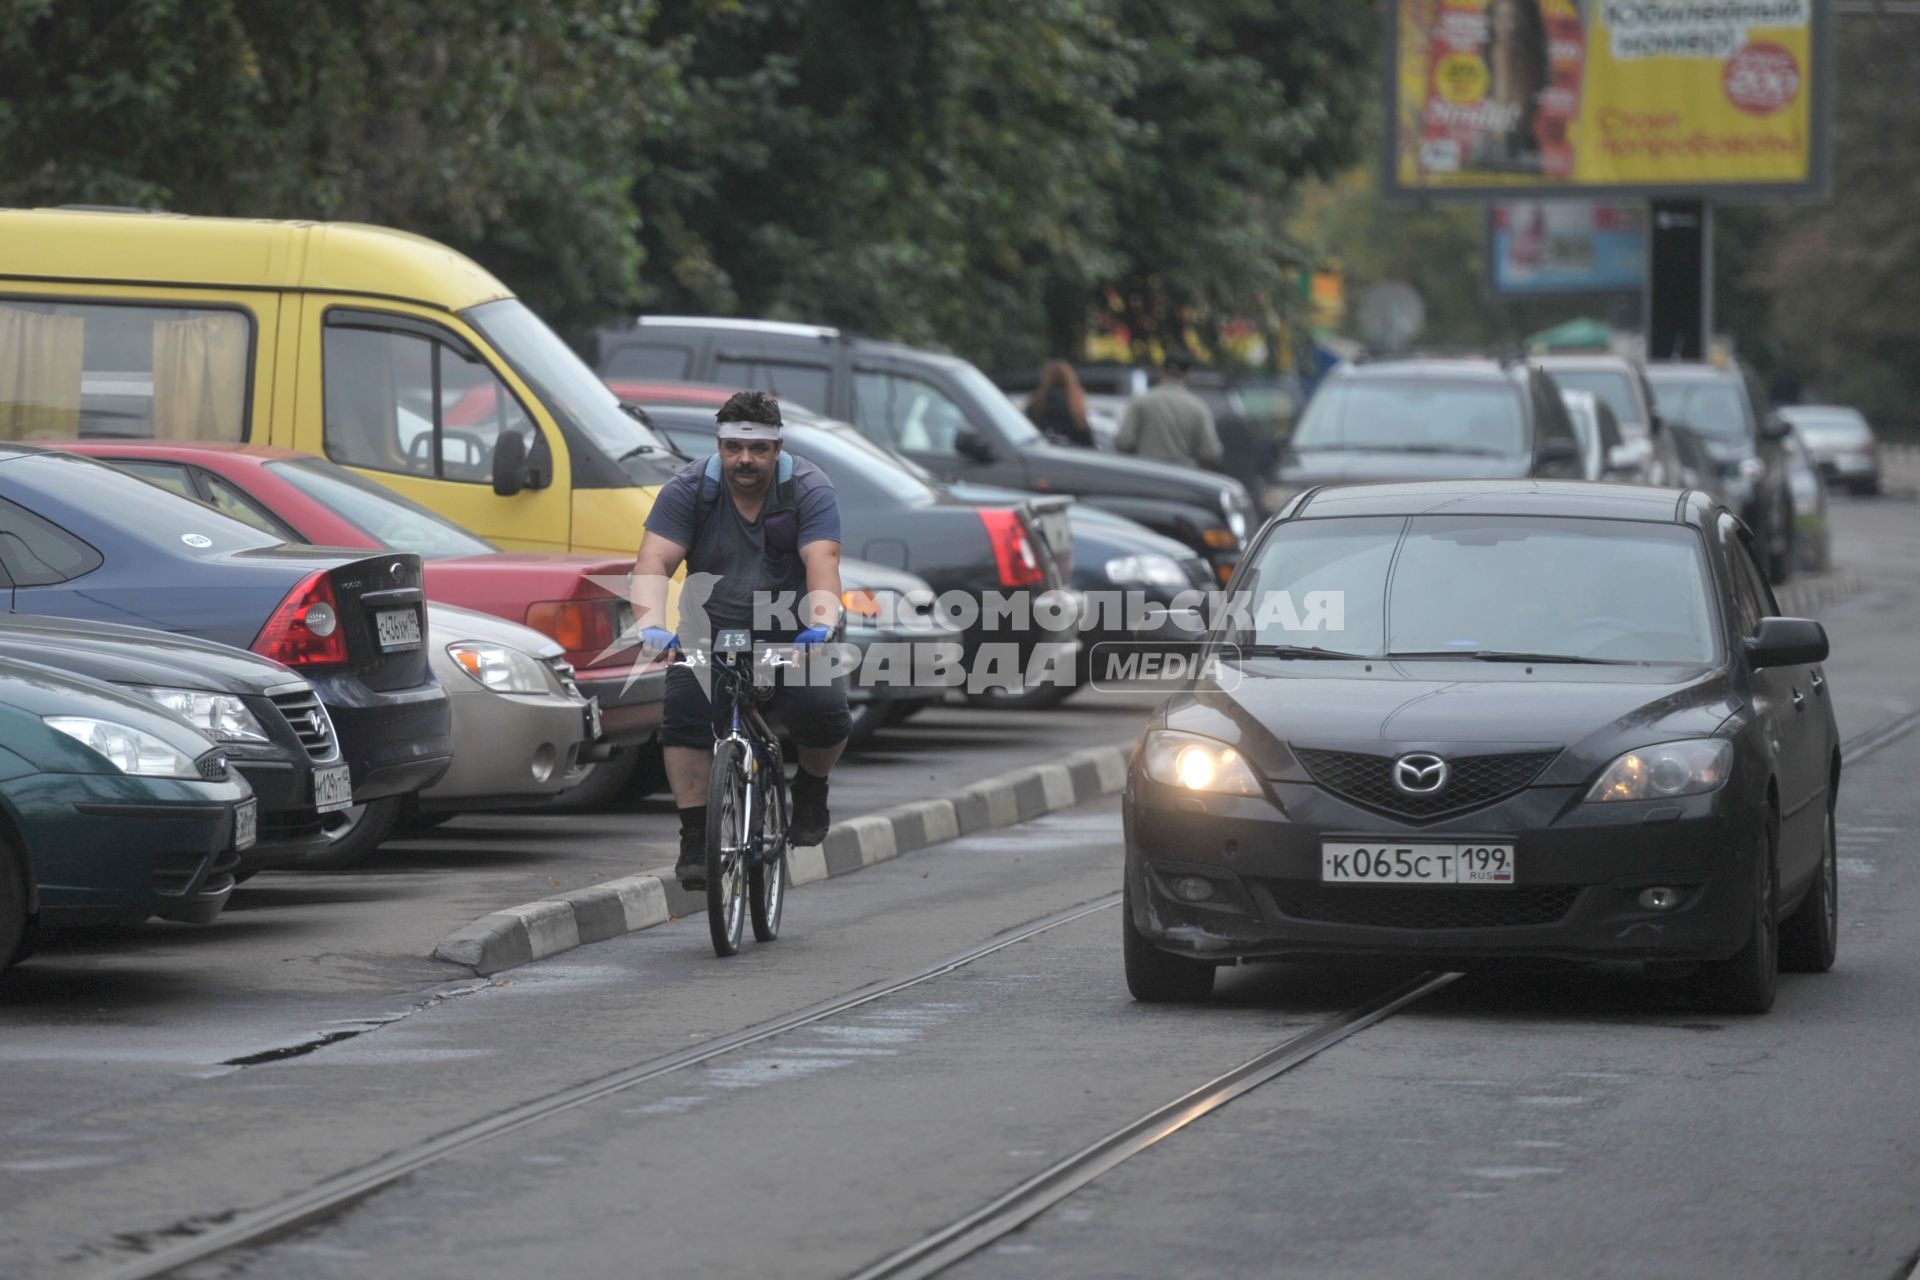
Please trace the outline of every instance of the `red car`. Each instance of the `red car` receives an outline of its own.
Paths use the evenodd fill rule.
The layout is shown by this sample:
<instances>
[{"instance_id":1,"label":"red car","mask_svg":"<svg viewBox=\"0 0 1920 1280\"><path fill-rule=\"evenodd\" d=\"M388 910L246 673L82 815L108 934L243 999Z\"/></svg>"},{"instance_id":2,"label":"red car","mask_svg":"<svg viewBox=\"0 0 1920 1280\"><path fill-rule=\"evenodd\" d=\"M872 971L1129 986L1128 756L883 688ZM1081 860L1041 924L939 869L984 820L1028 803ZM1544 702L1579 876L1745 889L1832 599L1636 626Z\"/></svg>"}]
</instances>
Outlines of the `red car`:
<instances>
[{"instance_id":1,"label":"red car","mask_svg":"<svg viewBox=\"0 0 1920 1280\"><path fill-rule=\"evenodd\" d=\"M599 699L606 741L619 749L648 741L660 721L665 666L634 663L632 649L605 656L632 620L629 602L592 579L622 579L631 571L631 561L583 555L500 551L492 544L394 492L323 459L295 451L259 445L91 440L60 442L57 447L110 462L292 541L338 547L388 548L418 553L424 560L426 595L432 600L491 614L538 629L563 645L582 691ZM626 769L601 769L585 786L609 791L625 780Z\"/></svg>"}]
</instances>

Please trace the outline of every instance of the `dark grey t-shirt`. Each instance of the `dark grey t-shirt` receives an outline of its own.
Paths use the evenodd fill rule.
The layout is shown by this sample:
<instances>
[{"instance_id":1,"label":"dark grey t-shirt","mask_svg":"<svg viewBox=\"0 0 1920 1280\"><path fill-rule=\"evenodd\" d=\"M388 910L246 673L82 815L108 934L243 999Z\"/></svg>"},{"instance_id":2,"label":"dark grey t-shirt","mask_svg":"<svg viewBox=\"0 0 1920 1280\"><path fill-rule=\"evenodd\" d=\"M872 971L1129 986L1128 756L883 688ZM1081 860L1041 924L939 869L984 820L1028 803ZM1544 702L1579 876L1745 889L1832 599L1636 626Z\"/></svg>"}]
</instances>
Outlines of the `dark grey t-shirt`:
<instances>
[{"instance_id":1,"label":"dark grey t-shirt","mask_svg":"<svg viewBox=\"0 0 1920 1280\"><path fill-rule=\"evenodd\" d=\"M709 627L749 627L753 623L755 593L793 593L787 608L797 614L797 599L806 592L805 568L798 549L814 542L841 540L841 526L836 493L829 478L816 465L782 453L775 483L757 519L747 522L727 491L718 454L696 461L679 471L661 490L644 527L688 549L686 559L689 584L681 602L683 640L705 633L697 623L703 608ZM698 575L713 575L704 598L699 595ZM791 638L792 629L780 628L764 638Z\"/></svg>"}]
</instances>

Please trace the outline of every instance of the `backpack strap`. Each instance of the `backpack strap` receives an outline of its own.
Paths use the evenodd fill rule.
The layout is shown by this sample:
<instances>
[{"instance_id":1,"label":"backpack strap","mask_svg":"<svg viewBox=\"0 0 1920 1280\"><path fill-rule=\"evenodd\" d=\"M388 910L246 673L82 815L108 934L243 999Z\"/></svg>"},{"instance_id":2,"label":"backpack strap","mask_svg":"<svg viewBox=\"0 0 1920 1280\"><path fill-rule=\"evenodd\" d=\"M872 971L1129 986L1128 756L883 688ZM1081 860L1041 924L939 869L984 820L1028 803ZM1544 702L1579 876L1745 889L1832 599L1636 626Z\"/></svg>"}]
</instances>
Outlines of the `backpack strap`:
<instances>
[{"instance_id":1,"label":"backpack strap","mask_svg":"<svg viewBox=\"0 0 1920 1280\"><path fill-rule=\"evenodd\" d=\"M720 456L716 453L707 458L701 466L701 483L695 511L692 539L688 547L689 552L697 544L710 512L717 504L723 489L723 478ZM789 508L794 508L798 486L793 456L783 452L779 459L776 476L779 505Z\"/></svg>"}]
</instances>

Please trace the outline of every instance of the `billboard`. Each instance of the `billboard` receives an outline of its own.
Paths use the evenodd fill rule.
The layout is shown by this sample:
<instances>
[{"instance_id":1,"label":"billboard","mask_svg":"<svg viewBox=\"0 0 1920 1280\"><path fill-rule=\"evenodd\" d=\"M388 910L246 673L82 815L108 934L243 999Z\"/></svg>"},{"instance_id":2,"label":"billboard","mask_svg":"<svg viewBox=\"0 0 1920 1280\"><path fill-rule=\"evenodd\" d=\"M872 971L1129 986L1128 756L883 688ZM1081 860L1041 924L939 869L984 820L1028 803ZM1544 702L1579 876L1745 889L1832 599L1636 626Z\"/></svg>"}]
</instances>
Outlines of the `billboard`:
<instances>
[{"instance_id":1,"label":"billboard","mask_svg":"<svg viewBox=\"0 0 1920 1280\"><path fill-rule=\"evenodd\" d=\"M1647 260L1646 211L1642 205L1588 201L1522 201L1501 201L1488 208L1488 261L1491 286L1496 293L1525 295L1639 291L1644 284Z\"/></svg>"},{"instance_id":2,"label":"billboard","mask_svg":"<svg viewBox=\"0 0 1920 1280\"><path fill-rule=\"evenodd\" d=\"M1599 194L1674 196L1820 194L1827 183L1829 6L1816 0L1390 0L1388 75L1393 144L1387 151L1387 191L1404 197Z\"/></svg>"}]
</instances>

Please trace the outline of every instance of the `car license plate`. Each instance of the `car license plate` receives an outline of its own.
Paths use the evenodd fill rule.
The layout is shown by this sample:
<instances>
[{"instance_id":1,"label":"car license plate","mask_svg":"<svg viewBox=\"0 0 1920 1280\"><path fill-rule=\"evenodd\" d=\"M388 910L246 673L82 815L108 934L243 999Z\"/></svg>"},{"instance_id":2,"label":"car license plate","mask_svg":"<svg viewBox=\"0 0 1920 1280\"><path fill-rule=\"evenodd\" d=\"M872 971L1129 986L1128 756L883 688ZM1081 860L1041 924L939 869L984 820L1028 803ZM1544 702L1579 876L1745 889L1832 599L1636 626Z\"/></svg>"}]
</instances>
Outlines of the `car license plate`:
<instances>
[{"instance_id":1,"label":"car license plate","mask_svg":"<svg viewBox=\"0 0 1920 1280\"><path fill-rule=\"evenodd\" d=\"M257 799L249 798L236 805L235 816L234 849L245 850L253 846L257 840Z\"/></svg>"},{"instance_id":2,"label":"car license plate","mask_svg":"<svg viewBox=\"0 0 1920 1280\"><path fill-rule=\"evenodd\" d=\"M315 770L314 785L315 809L321 813L335 812L352 806L352 785L349 765L338 765Z\"/></svg>"},{"instance_id":3,"label":"car license plate","mask_svg":"<svg viewBox=\"0 0 1920 1280\"><path fill-rule=\"evenodd\" d=\"M1516 861L1512 845L1499 843L1443 844L1345 843L1324 842L1322 848L1322 883L1509 885L1514 885Z\"/></svg>"},{"instance_id":4,"label":"car license plate","mask_svg":"<svg viewBox=\"0 0 1920 1280\"><path fill-rule=\"evenodd\" d=\"M421 626L418 613L411 609L380 611L375 616L378 639L382 652L392 652L420 647L422 639Z\"/></svg>"}]
</instances>

